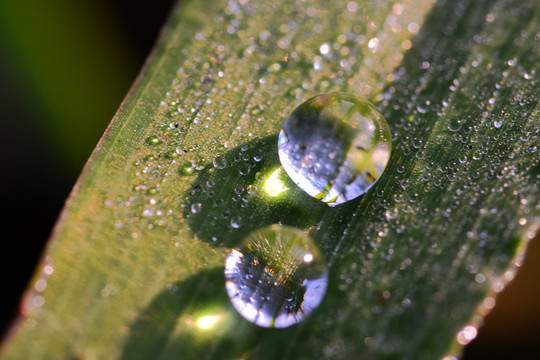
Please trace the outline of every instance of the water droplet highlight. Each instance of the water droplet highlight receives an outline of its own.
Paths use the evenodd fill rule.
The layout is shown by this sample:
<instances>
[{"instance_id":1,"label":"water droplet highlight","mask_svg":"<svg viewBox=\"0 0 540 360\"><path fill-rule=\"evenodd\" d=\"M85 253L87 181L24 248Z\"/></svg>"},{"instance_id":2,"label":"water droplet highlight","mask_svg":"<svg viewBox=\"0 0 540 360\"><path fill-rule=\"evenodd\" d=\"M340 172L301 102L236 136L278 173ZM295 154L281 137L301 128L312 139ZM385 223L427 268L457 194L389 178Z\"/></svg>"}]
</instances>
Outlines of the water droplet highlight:
<instances>
[{"instance_id":1,"label":"water droplet highlight","mask_svg":"<svg viewBox=\"0 0 540 360\"><path fill-rule=\"evenodd\" d=\"M319 95L308 100L295 109L285 122L278 139L279 158L283 167L291 179L303 190L311 196L333 206L349 201L365 193L377 180L383 172L388 162L391 150L391 135L387 123L375 106L366 100L342 93Z\"/></svg>"},{"instance_id":2,"label":"water droplet highlight","mask_svg":"<svg viewBox=\"0 0 540 360\"><path fill-rule=\"evenodd\" d=\"M461 119L455 118L453 118L449 120L448 125L448 130L452 132L456 132L460 130L462 128L463 122Z\"/></svg>"},{"instance_id":3,"label":"water droplet highlight","mask_svg":"<svg viewBox=\"0 0 540 360\"><path fill-rule=\"evenodd\" d=\"M145 144L149 146L153 146L162 144L164 142L161 140L156 136L150 136L145 140Z\"/></svg>"},{"instance_id":4,"label":"water droplet highlight","mask_svg":"<svg viewBox=\"0 0 540 360\"><path fill-rule=\"evenodd\" d=\"M202 208L202 204L200 203L196 203L191 205L191 211L194 215L195 214L200 212Z\"/></svg>"},{"instance_id":5,"label":"water droplet highlight","mask_svg":"<svg viewBox=\"0 0 540 360\"><path fill-rule=\"evenodd\" d=\"M302 232L293 228L276 225L272 225L249 234L240 247L232 250L226 259L225 272L227 292L234 307L243 317L259 326L266 327L284 328L300 322L320 304L326 290L328 279L328 271L322 254L313 241Z\"/></svg>"}]
</instances>

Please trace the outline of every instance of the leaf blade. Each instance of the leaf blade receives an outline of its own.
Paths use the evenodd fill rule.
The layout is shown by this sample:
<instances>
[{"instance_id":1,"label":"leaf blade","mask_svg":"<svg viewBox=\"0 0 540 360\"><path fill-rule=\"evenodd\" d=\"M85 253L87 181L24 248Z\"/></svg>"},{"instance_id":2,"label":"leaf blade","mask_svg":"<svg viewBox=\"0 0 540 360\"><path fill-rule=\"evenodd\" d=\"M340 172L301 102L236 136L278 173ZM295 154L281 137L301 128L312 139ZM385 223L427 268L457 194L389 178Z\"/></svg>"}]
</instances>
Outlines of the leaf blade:
<instances>
[{"instance_id":1,"label":"leaf blade","mask_svg":"<svg viewBox=\"0 0 540 360\"><path fill-rule=\"evenodd\" d=\"M526 157L538 143L538 84L534 37L522 36L524 29L533 35L540 10L531 2L442 3L436 6L395 74L389 73L404 41L400 36L390 42L389 51L376 54L388 61L381 66L348 70L334 58L321 59L323 72L314 71L319 43L340 44L364 61L375 59L369 48L353 49L346 37L343 45L338 34L351 23L314 9L313 21L298 8L286 5L282 24L265 25L266 9L229 7L216 17L200 18L206 6L189 4L175 15L161 45L89 164L48 252L55 269L43 295L32 293L28 299L29 313L13 343L7 348L6 357L24 354L28 356L125 357L160 352L160 358L170 358L183 351L192 354L218 355L225 344L235 344L231 356L274 358L351 358L442 357L456 333L469 319L492 282L496 287L521 241L535 232L538 225L538 157ZM395 149L388 169L373 190L360 199L331 210L292 187L282 198L271 200L261 193L256 171L266 176L278 166L274 140L281 121L306 94L346 88L363 91L358 73L367 76L394 132ZM222 266L226 250L252 228L279 221L306 229L325 252L331 268L329 290L321 307L300 326L278 331L255 328L242 321L226 301L217 301L228 332L214 341L199 337L195 322L206 309L207 294L196 284L205 282L223 300L217 270L197 275L202 270ZM319 21L337 32L309 39L301 37ZM384 3L366 10L380 24L390 16ZM205 304L189 302L173 305L187 291ZM229 164L225 170L212 168L216 156L224 156ZM233 194L246 192L252 184L257 195L244 201ZM355 31L372 36L385 38L367 25ZM274 42L264 44L259 29L266 29ZM508 123L498 128L492 122L507 113ZM298 56L282 61L293 43ZM243 218L240 228L229 227L233 216ZM35 336L39 345L32 349L22 345ZM202 212L191 212L192 203L201 202ZM244 44L256 45L265 50L257 54ZM228 36L245 40L222 45ZM478 22L485 14L494 16L492 22ZM497 30L501 22L512 29L506 33ZM194 176L181 171L184 164L193 169ZM483 148L486 135L494 147ZM496 40L478 42L475 35ZM439 24L442 17L449 16L448 24ZM327 13L340 13L338 5ZM522 129L530 135L522 142ZM263 161L250 160L263 153ZM249 22L244 29L236 20ZM509 65L515 55L517 67Z\"/></svg>"}]
</instances>

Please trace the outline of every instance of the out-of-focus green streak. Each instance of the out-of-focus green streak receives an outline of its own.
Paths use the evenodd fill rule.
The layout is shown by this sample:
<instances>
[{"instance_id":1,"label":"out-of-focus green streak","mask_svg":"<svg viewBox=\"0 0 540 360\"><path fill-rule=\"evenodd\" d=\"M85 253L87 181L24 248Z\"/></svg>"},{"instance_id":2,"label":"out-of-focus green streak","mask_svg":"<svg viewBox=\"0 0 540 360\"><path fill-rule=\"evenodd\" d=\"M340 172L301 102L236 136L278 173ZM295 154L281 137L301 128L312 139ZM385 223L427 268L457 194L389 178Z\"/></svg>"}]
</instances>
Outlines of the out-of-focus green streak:
<instances>
[{"instance_id":1,"label":"out-of-focus green streak","mask_svg":"<svg viewBox=\"0 0 540 360\"><path fill-rule=\"evenodd\" d=\"M56 151L73 173L78 173L112 117L118 105L136 74L137 66L131 51L122 35L110 20L102 2L85 2L62 0L42 1L32 0L0 1L0 51L17 63L17 73L24 77L16 80L23 83L26 106L33 108L33 114L43 114L32 123L46 130L43 136L52 137L50 143L56 144Z\"/></svg>"}]
</instances>

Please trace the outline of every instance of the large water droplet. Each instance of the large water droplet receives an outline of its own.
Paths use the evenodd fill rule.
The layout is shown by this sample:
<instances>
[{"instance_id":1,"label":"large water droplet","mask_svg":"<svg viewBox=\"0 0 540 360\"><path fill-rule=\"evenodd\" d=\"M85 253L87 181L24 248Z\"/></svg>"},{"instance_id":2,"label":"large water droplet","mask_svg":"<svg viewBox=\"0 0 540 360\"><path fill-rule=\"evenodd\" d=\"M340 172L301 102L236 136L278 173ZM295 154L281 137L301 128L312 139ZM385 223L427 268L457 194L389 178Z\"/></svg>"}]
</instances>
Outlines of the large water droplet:
<instances>
[{"instance_id":1,"label":"large water droplet","mask_svg":"<svg viewBox=\"0 0 540 360\"><path fill-rule=\"evenodd\" d=\"M317 246L302 232L293 228L273 225L253 232L247 236L241 246L231 251L227 258L225 267L226 289L233 305L243 317L259 326L281 328L293 325L301 321L315 308L320 304L326 290L328 279L328 271L322 254Z\"/></svg>"},{"instance_id":2,"label":"large water droplet","mask_svg":"<svg viewBox=\"0 0 540 360\"><path fill-rule=\"evenodd\" d=\"M308 100L295 109L285 122L278 141L280 161L287 173L296 184L309 195L333 206L354 199L368 190L379 178L387 165L391 150L391 135L386 121L374 105L367 101L347 94L336 93L319 95Z\"/></svg>"}]
</instances>

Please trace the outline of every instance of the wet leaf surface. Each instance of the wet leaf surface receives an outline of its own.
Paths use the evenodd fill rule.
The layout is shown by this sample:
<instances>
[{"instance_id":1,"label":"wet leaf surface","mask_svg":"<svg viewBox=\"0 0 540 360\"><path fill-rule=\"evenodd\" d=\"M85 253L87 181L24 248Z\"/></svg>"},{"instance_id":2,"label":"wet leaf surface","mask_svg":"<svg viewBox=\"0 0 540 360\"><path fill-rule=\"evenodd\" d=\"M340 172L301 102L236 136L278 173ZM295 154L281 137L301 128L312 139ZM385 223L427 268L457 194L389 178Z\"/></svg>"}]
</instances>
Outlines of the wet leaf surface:
<instances>
[{"instance_id":1,"label":"wet leaf surface","mask_svg":"<svg viewBox=\"0 0 540 360\"><path fill-rule=\"evenodd\" d=\"M521 261L520 252L539 227L539 94L540 8L535 1L440 1L430 9L430 2L307 3L214 2L210 4L182 3L173 15L149 63L95 151L63 213L43 261L26 296L21 320L3 350L4 359L27 358L146 358L353 359L431 359L460 353L459 345L470 342L494 300ZM311 96L334 91L349 92L372 99L387 120L393 135L393 150L385 173L365 195L332 208L302 192L280 171L276 137L289 113ZM224 262L230 248L237 246L250 231L276 223L304 230L320 247L329 266L328 290L320 306L300 324L284 329L262 329L246 321L234 310L225 292Z\"/></svg>"}]
</instances>

